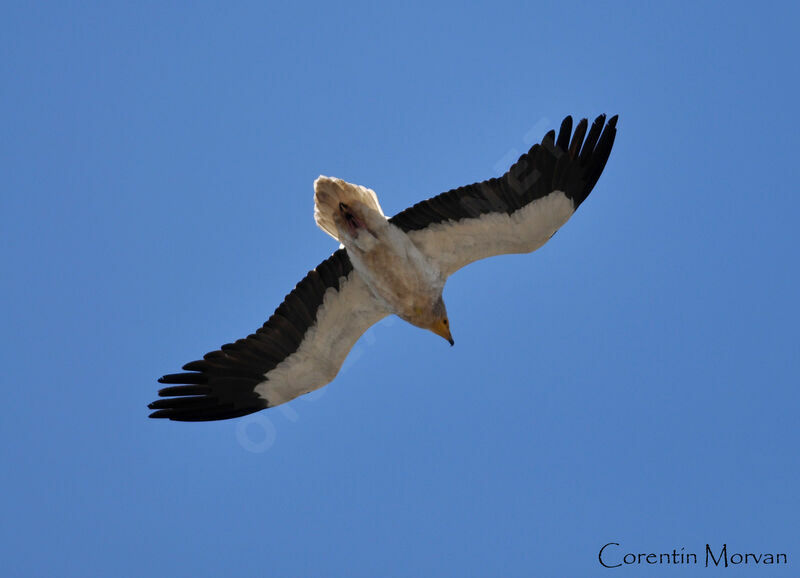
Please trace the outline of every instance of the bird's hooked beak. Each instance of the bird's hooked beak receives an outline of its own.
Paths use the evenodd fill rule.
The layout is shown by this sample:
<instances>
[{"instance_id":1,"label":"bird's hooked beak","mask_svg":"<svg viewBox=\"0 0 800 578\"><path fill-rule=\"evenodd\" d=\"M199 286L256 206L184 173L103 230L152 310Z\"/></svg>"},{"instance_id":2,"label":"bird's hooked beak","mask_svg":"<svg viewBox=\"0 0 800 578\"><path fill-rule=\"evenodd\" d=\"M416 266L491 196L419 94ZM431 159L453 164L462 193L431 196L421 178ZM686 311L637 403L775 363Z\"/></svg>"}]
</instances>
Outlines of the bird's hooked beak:
<instances>
[{"instance_id":1,"label":"bird's hooked beak","mask_svg":"<svg viewBox=\"0 0 800 578\"><path fill-rule=\"evenodd\" d=\"M454 345L454 341L451 334L448 321L445 317L445 319L440 319L436 321L431 329L431 331L448 341L452 347Z\"/></svg>"}]
</instances>

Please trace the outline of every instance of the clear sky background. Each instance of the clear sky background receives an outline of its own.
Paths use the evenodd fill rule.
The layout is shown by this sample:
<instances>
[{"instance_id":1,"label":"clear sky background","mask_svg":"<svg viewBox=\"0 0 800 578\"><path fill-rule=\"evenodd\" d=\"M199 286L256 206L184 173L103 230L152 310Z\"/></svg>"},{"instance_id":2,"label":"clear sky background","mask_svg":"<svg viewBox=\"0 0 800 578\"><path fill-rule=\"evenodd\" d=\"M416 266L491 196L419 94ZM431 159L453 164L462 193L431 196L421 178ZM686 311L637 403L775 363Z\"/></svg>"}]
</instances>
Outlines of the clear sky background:
<instances>
[{"instance_id":1,"label":"clear sky background","mask_svg":"<svg viewBox=\"0 0 800 578\"><path fill-rule=\"evenodd\" d=\"M767 571L773 577L800 573L798 264L800 260L797 33L800 11L788 3L692 2L651 5L592 3L315 4L219 3L4 2L0 14L0 311L3 415L0 419L0 572L4 576L715 576L702 566L705 543L734 552L788 552L790 566ZM538 253L482 261L454 275L444 291L457 346L389 317L360 340L335 382L314 395L239 420L194 424L147 420L159 376L258 328L300 278L337 247L313 222L312 181L322 173L374 187L387 214L450 188L495 176L567 114L592 117L603 112L620 115L617 143L598 186L569 223ZM618 552L697 552L699 566L602 569L596 555L607 542L620 542ZM767 575L763 568L728 568L726 576Z\"/></svg>"}]
</instances>

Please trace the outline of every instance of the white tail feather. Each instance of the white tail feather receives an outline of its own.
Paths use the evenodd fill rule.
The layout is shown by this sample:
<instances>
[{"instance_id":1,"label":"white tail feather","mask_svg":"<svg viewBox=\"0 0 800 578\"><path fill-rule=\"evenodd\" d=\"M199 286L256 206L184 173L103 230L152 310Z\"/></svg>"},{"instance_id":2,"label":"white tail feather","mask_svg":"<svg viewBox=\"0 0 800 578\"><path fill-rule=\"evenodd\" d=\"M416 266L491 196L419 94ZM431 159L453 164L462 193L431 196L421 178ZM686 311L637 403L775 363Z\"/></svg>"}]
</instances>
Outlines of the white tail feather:
<instances>
[{"instance_id":1,"label":"white tail feather","mask_svg":"<svg viewBox=\"0 0 800 578\"><path fill-rule=\"evenodd\" d=\"M314 199L315 203L314 216L317 225L324 231L338 241L340 241L338 231L334 219L334 215L339 209L339 203L353 205L359 202L384 215L374 191L365 187L349 183L340 179L326 176L319 176L314 183L315 194Z\"/></svg>"}]
</instances>

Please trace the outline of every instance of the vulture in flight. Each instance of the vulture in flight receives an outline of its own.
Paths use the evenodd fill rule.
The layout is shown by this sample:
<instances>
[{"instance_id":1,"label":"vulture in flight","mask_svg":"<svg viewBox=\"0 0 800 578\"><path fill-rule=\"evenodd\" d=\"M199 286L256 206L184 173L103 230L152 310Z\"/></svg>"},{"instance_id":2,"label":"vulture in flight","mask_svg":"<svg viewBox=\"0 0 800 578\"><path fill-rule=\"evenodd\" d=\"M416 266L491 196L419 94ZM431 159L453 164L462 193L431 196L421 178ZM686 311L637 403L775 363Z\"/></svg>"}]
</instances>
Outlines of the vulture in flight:
<instances>
[{"instance_id":1,"label":"vulture in flight","mask_svg":"<svg viewBox=\"0 0 800 578\"><path fill-rule=\"evenodd\" d=\"M418 203L387 219L373 190L321 175L314 183L316 224L342 245L301 280L262 327L248 337L240 339L183 366L183 372L164 375L158 382L168 385L159 391L160 398L149 405L150 417L184 421L204 421L234 418L278 405L326 385L334 379L353 345L369 327L392 313L418 327L431 331L454 344L442 292L448 276L476 260L502 254L533 252L549 240L589 195L605 167L615 138L617 115L607 120L602 114L590 126L585 118L574 127L571 116L564 119L557 134L551 130L500 177L454 189Z\"/></svg>"}]
</instances>

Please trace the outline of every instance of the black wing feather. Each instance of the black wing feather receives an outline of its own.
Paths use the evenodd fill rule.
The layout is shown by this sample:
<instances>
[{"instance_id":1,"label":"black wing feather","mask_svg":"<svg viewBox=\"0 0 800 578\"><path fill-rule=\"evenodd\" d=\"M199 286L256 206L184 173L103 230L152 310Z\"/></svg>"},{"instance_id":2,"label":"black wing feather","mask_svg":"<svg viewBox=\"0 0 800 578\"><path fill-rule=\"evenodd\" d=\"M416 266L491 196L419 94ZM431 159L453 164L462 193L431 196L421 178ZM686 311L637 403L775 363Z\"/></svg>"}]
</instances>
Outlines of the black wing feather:
<instances>
[{"instance_id":1,"label":"black wing feather","mask_svg":"<svg viewBox=\"0 0 800 578\"><path fill-rule=\"evenodd\" d=\"M405 231L420 230L437 223L478 217L483 214L495 212L511 213L555 190L561 190L572 200L576 208L586 199L599 178L608 159L615 138L617 115L605 123L606 115L600 115L594 121L587 136L588 120L582 118L572 134L572 119L569 115L562 121L557 138L555 131L549 131L539 144L534 144L503 176L451 190L416 204L392 217L389 221Z\"/></svg>"},{"instance_id":2,"label":"black wing feather","mask_svg":"<svg viewBox=\"0 0 800 578\"><path fill-rule=\"evenodd\" d=\"M313 324L327 288L340 289L340 280L352 271L352 265L345 251L340 249L309 273L285 299L266 323L253 334L205 355L204 359L190 362L183 366L184 373L168 374L159 379L160 383L172 385L159 391L160 399L150 404L151 418L165 418L177 421L204 421L226 419L243 416L266 408L268 403L253 390L264 379L264 375L297 350L305 334Z\"/></svg>"}]
</instances>

